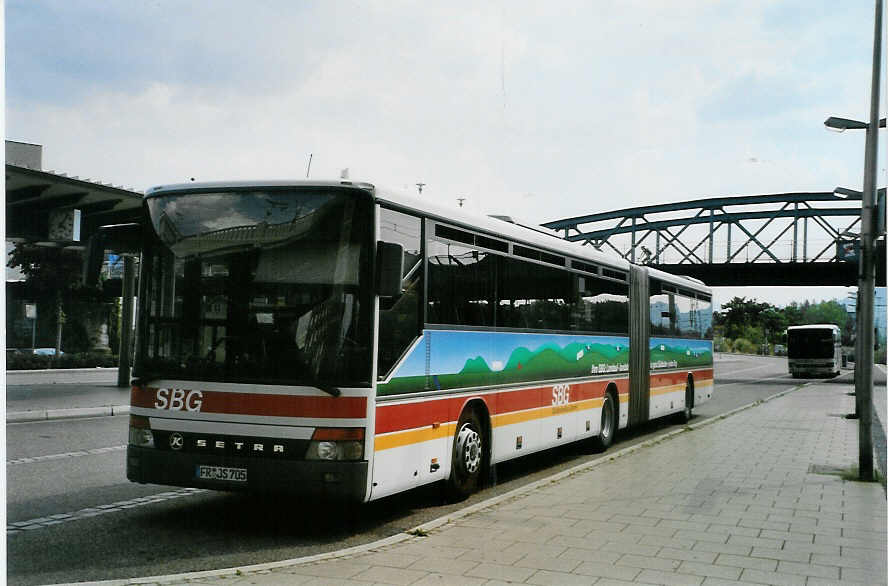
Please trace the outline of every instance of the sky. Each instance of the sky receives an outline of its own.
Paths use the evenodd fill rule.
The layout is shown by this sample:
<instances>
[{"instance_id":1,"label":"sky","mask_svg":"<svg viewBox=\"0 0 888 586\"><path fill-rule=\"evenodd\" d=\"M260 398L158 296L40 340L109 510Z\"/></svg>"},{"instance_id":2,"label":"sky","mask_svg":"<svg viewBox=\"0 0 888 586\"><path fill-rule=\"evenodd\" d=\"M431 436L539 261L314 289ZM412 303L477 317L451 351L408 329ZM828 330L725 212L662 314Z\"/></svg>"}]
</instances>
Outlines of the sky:
<instances>
[{"instance_id":1,"label":"sky","mask_svg":"<svg viewBox=\"0 0 888 586\"><path fill-rule=\"evenodd\" d=\"M484 213L507 214L538 222L628 207L719 196L831 190L838 185L862 190L864 132L826 132L822 122L831 115L865 120L869 110L873 23L872 0L723 1L680 0L521 2L316 1L143 0L5 0L6 138L44 145L44 168L142 190L154 185L195 180L305 178L309 163L311 178L336 178L347 168L350 178L408 191L425 182L422 197ZM846 288L783 289L717 290L716 302L727 301L736 293L781 305L795 299L845 298ZM880 186L885 183L885 147L880 156Z\"/></svg>"}]
</instances>

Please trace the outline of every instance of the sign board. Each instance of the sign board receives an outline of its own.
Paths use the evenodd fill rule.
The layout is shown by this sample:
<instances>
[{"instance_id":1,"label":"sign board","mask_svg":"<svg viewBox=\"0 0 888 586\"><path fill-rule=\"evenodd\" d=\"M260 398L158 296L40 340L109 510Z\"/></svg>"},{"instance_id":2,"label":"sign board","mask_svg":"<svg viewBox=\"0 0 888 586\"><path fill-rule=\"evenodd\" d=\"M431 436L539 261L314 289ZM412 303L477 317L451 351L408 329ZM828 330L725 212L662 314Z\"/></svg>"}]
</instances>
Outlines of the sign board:
<instances>
[{"instance_id":1,"label":"sign board","mask_svg":"<svg viewBox=\"0 0 888 586\"><path fill-rule=\"evenodd\" d=\"M836 243L837 248L836 251L836 256L838 260L846 262L859 262L859 257L860 253L859 248L859 240L837 240Z\"/></svg>"},{"instance_id":2,"label":"sign board","mask_svg":"<svg viewBox=\"0 0 888 586\"><path fill-rule=\"evenodd\" d=\"M28 319L37 319L37 304L25 304L25 317Z\"/></svg>"}]
</instances>

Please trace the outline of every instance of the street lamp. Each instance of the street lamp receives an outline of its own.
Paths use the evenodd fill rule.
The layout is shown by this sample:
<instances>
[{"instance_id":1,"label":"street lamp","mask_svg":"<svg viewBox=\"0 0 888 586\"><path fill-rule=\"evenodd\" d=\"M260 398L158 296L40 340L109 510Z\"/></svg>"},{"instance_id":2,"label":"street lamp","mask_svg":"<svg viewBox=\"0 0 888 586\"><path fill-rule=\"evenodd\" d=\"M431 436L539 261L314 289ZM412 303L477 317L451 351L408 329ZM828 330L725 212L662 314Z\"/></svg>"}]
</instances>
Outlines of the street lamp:
<instances>
[{"instance_id":1,"label":"street lamp","mask_svg":"<svg viewBox=\"0 0 888 586\"><path fill-rule=\"evenodd\" d=\"M862 193L861 222L861 251L859 263L857 321L858 329L855 370L855 385L858 420L859 460L859 480L872 481L874 477L873 467L872 418L872 378L874 351L873 338L873 318L875 267L874 248L874 207L876 196L878 128L885 127L885 119L879 119L882 19L882 0L875 0L873 57L871 91L870 114L868 123L830 116L824 123L827 128L842 132L847 129L866 129L864 184ZM846 197L851 190L842 190Z\"/></svg>"},{"instance_id":2,"label":"street lamp","mask_svg":"<svg viewBox=\"0 0 888 586\"><path fill-rule=\"evenodd\" d=\"M849 129L868 129L870 124L859 121L836 117L830 117L823 124L829 129L838 132L843 132ZM886 128L886 119L882 118L879 122L879 128Z\"/></svg>"},{"instance_id":3,"label":"street lamp","mask_svg":"<svg viewBox=\"0 0 888 586\"><path fill-rule=\"evenodd\" d=\"M863 192L859 191L841 187L837 187L832 191L835 195L843 199L862 200L863 196Z\"/></svg>"}]
</instances>

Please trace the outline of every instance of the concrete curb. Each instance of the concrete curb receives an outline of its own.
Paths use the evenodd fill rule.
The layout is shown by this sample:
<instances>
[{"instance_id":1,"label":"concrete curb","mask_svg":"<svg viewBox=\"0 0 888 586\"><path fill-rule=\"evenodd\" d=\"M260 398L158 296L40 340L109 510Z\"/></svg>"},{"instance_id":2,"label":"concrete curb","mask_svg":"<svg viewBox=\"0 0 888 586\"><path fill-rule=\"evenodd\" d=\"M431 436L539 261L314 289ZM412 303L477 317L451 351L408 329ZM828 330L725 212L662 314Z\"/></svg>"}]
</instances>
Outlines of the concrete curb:
<instances>
[{"instance_id":1,"label":"concrete curb","mask_svg":"<svg viewBox=\"0 0 888 586\"><path fill-rule=\"evenodd\" d=\"M681 434L713 424L741 412L779 398L808 386L817 381L811 381L697 423L653 437L638 444L624 448L604 457L585 463L470 506L425 523L407 531L366 544L345 549L292 559L253 565L170 575L111 580L105 581L71 583L81 585L88 584L106 586L125 586L139 584L168 584L213 577L236 576L249 573L266 572L274 569L304 565L332 559L346 558L375 551L413 539L420 539L428 532L459 519L529 493L541 487L558 482L568 477L594 468L647 447L655 445Z\"/></svg>"},{"instance_id":2,"label":"concrete curb","mask_svg":"<svg viewBox=\"0 0 888 586\"><path fill-rule=\"evenodd\" d=\"M56 409L44 409L27 411L7 412L6 417L6 423L18 423L44 421L64 419L87 418L120 415L129 413L130 409L130 405L113 405L109 406Z\"/></svg>"},{"instance_id":3,"label":"concrete curb","mask_svg":"<svg viewBox=\"0 0 888 586\"><path fill-rule=\"evenodd\" d=\"M83 367L85 368L55 369L38 369L6 370L7 377L11 374L21 374L26 375L56 373L71 373L75 374L80 373L116 373L119 369L116 367Z\"/></svg>"},{"instance_id":4,"label":"concrete curb","mask_svg":"<svg viewBox=\"0 0 888 586\"><path fill-rule=\"evenodd\" d=\"M105 383L117 381L118 367L94 367L92 368L53 369L25 370L5 370L5 383L11 386L33 384L48 384Z\"/></svg>"}]
</instances>

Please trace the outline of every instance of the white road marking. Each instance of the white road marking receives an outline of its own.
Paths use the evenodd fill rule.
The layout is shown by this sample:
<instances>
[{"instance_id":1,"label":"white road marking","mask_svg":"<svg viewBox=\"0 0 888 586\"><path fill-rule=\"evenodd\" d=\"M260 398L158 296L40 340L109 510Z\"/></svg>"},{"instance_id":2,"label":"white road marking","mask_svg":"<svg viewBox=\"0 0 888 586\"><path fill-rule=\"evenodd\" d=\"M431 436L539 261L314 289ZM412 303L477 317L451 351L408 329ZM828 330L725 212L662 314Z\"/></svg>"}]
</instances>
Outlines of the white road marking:
<instances>
[{"instance_id":1,"label":"white road marking","mask_svg":"<svg viewBox=\"0 0 888 586\"><path fill-rule=\"evenodd\" d=\"M767 368L773 368L774 364L769 364L753 367L738 370L723 372L717 373L722 376L737 374L738 373Z\"/></svg>"},{"instance_id":2,"label":"white road marking","mask_svg":"<svg viewBox=\"0 0 888 586\"><path fill-rule=\"evenodd\" d=\"M785 381L789 382L793 384L800 384L797 379L789 379L787 374L779 377L774 377L763 379L756 379L755 378L756 382L775 381ZM746 380L732 383L717 384L714 386L718 389L721 389L725 387L740 384L748 384L752 381Z\"/></svg>"},{"instance_id":3,"label":"white road marking","mask_svg":"<svg viewBox=\"0 0 888 586\"><path fill-rule=\"evenodd\" d=\"M187 488L160 493L134 499L87 508L69 513L63 513L22 521L7 524L7 536L19 534L45 528L50 526L128 509L207 492L207 489Z\"/></svg>"},{"instance_id":4,"label":"white road marking","mask_svg":"<svg viewBox=\"0 0 888 586\"><path fill-rule=\"evenodd\" d=\"M32 463L85 456L101 454L125 450L127 445L121 445L119 446L114 446L57 454L52 454L40 456L20 458L6 461L7 466L12 465Z\"/></svg>"}]
</instances>

